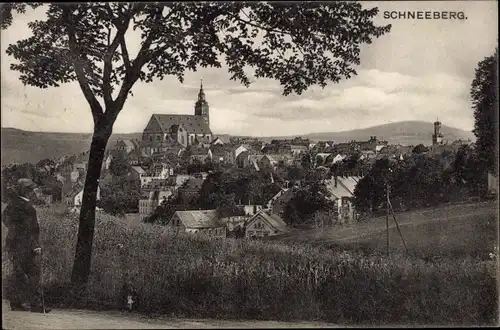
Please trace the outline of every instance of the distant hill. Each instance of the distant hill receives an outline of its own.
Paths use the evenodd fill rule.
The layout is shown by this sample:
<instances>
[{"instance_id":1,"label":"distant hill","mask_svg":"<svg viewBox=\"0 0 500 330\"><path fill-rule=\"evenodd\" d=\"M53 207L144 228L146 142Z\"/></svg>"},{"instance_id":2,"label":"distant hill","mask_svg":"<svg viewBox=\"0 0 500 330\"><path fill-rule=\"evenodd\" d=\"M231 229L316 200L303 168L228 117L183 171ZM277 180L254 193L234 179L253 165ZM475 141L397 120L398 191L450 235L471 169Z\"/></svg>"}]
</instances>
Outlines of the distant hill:
<instances>
[{"instance_id":1,"label":"distant hill","mask_svg":"<svg viewBox=\"0 0 500 330\"><path fill-rule=\"evenodd\" d=\"M89 150L92 134L76 133L54 133L25 131L13 128L1 128L1 164L5 165L13 162L20 163L28 162L35 163L44 158L59 158L65 155L77 154ZM352 140L367 140L372 136L376 136L380 139L387 140L391 143L395 144L399 143L403 145L416 145L422 143L426 145L431 143L433 123L414 121L404 121L406 122L392 123L363 129L340 132L314 133L301 136L315 141L322 140L332 140L336 142L344 142ZM445 139L451 142L458 139L467 139L476 140L471 132L442 125L442 132ZM132 133L128 134L113 134L108 144L108 148L114 145L117 139L141 139L142 133ZM296 136L286 137L264 137L258 138L267 142L273 139L292 138ZM218 134L230 138L229 134Z\"/></svg>"},{"instance_id":2,"label":"distant hill","mask_svg":"<svg viewBox=\"0 0 500 330\"><path fill-rule=\"evenodd\" d=\"M406 121L386 124L367 128L347 131L336 132L314 133L301 136L314 141L327 140L332 140L337 143L346 142L353 140L361 141L368 140L371 136L375 136L381 140L386 140L391 144L412 145L422 144L429 145L432 143L433 123L418 121ZM475 137L473 133L468 131L443 125L441 131L444 136L444 140L451 142L460 139L470 139L475 142ZM286 137L265 137L260 139L267 141L274 139L292 138L296 136L288 136Z\"/></svg>"},{"instance_id":3,"label":"distant hill","mask_svg":"<svg viewBox=\"0 0 500 330\"><path fill-rule=\"evenodd\" d=\"M46 158L59 158L65 155L79 154L85 151L89 150L91 141L92 134L78 133L59 133L37 132L25 131L13 128L1 128L1 166L14 162L19 163L31 162L29 163L36 163L40 160ZM131 134L113 134L108 143L108 148L114 145L117 139L140 139L143 133L133 133Z\"/></svg>"}]
</instances>

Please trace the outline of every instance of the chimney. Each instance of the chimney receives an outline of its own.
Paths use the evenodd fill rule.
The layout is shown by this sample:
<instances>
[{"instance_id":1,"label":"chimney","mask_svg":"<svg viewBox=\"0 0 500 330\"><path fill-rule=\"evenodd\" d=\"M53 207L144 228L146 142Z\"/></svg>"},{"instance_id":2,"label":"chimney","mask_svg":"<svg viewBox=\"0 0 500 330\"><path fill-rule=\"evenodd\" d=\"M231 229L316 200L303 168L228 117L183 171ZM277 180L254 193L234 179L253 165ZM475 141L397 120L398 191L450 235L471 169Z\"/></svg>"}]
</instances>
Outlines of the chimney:
<instances>
[{"instance_id":1,"label":"chimney","mask_svg":"<svg viewBox=\"0 0 500 330\"><path fill-rule=\"evenodd\" d=\"M334 178L334 187L337 187L337 175L335 175Z\"/></svg>"}]
</instances>

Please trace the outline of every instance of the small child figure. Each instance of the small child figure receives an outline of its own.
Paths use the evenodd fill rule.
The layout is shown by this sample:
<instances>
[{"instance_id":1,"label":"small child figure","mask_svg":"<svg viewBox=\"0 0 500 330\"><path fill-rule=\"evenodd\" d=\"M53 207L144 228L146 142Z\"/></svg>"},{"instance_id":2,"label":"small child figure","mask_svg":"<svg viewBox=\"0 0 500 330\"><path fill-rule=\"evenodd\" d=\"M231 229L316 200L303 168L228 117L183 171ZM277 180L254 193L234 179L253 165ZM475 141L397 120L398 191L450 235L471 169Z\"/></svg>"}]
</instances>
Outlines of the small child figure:
<instances>
[{"instance_id":1,"label":"small child figure","mask_svg":"<svg viewBox=\"0 0 500 330\"><path fill-rule=\"evenodd\" d=\"M134 311L136 311L138 307L138 298L137 293L135 289L132 284L128 281L126 282L125 282L122 289L121 298L121 304L120 304L122 308L128 310L129 312Z\"/></svg>"}]
</instances>

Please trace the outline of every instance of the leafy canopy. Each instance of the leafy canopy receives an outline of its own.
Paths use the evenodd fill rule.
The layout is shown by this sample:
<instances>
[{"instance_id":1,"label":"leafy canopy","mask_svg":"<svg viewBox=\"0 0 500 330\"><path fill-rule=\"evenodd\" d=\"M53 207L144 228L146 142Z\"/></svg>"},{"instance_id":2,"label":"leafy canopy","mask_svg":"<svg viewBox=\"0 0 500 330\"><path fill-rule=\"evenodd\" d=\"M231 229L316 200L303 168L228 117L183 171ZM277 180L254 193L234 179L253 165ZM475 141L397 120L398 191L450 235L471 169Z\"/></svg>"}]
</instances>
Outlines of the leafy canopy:
<instances>
[{"instance_id":1,"label":"leafy canopy","mask_svg":"<svg viewBox=\"0 0 500 330\"><path fill-rule=\"evenodd\" d=\"M498 48L496 48L495 53L478 63L474 79L471 86L471 98L474 111L475 124L473 132L477 138L476 146L479 158L484 164L487 170L497 173L498 149L497 145L498 130Z\"/></svg>"},{"instance_id":2,"label":"leafy canopy","mask_svg":"<svg viewBox=\"0 0 500 330\"><path fill-rule=\"evenodd\" d=\"M181 83L187 70L195 71L200 67L222 67L224 61L232 80L238 80L246 86L250 85L249 70L257 78L277 79L283 87L283 94L301 93L313 85L326 86L328 81L337 82L356 74L353 65L359 65L360 45L389 32L391 26L375 26L371 20L379 13L377 8L365 9L357 2L312 3L238 2L154 3L107 3L45 4L48 18L28 23L33 35L9 46L6 52L19 61L10 68L21 73L20 78L24 84L44 88L74 81L78 82L93 111L94 120L98 120L104 112L97 97L103 98L106 112L110 109L110 120L114 122L134 84L138 80L148 82L169 75L175 75ZM1 28L7 27L12 19L11 10L24 11L27 4L11 4L2 8ZM141 41L135 58L129 48L126 37L132 29L140 35ZM32 2L31 7L41 6Z\"/></svg>"}]
</instances>

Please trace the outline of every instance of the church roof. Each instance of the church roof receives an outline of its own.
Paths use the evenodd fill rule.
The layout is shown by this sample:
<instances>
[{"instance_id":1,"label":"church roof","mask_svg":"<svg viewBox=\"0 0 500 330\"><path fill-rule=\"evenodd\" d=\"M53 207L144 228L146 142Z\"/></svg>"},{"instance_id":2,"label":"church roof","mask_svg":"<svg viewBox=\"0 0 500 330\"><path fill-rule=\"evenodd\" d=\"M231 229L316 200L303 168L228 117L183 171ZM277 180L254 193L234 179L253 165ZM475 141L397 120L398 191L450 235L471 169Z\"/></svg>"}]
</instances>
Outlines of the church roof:
<instances>
[{"instance_id":1,"label":"church roof","mask_svg":"<svg viewBox=\"0 0 500 330\"><path fill-rule=\"evenodd\" d=\"M167 114L153 114L159 124L161 128L164 133L168 133L173 125L182 125L186 129L188 133L193 134L212 134L208 124L204 120L203 116L189 115Z\"/></svg>"}]
</instances>

